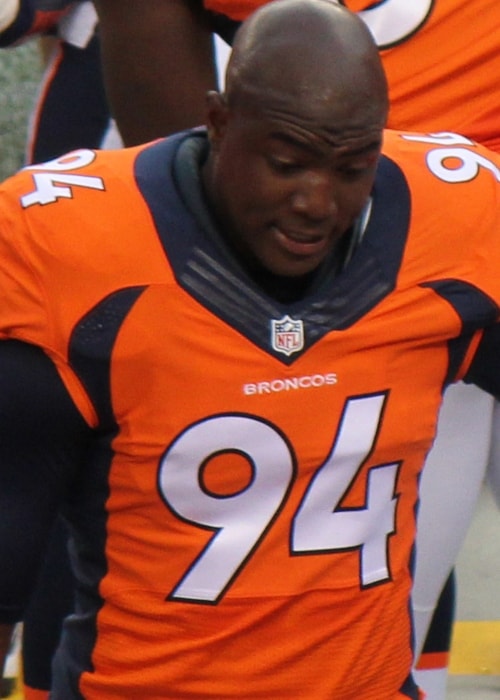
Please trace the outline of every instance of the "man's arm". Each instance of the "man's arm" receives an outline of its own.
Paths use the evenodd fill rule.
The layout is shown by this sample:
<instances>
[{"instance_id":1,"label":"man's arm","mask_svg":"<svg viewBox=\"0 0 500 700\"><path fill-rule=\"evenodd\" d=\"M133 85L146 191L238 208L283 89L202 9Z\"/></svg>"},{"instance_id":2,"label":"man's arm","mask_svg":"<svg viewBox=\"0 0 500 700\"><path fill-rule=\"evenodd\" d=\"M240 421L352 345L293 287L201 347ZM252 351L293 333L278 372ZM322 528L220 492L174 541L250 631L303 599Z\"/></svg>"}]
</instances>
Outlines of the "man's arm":
<instances>
[{"instance_id":1,"label":"man's arm","mask_svg":"<svg viewBox=\"0 0 500 700\"><path fill-rule=\"evenodd\" d=\"M216 86L216 72L211 29L200 2L195 0L96 0L95 4L99 17L104 76L111 109L125 144L131 145L149 140L204 123L205 93Z\"/></svg>"}]
</instances>

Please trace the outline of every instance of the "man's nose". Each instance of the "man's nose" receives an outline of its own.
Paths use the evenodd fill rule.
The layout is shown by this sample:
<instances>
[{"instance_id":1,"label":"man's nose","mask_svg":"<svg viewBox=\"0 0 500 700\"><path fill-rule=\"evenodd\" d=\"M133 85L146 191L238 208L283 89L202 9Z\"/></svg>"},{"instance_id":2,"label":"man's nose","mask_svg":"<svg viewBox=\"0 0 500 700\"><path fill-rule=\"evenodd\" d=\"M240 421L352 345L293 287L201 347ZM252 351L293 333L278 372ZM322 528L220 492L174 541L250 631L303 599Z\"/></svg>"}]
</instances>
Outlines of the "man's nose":
<instances>
[{"instance_id":1,"label":"man's nose","mask_svg":"<svg viewBox=\"0 0 500 700\"><path fill-rule=\"evenodd\" d=\"M337 210L335 191L335 184L332 177L325 173L308 173L302 178L293 195L292 201L293 209L295 212L313 220L321 221L329 218L335 215Z\"/></svg>"}]
</instances>

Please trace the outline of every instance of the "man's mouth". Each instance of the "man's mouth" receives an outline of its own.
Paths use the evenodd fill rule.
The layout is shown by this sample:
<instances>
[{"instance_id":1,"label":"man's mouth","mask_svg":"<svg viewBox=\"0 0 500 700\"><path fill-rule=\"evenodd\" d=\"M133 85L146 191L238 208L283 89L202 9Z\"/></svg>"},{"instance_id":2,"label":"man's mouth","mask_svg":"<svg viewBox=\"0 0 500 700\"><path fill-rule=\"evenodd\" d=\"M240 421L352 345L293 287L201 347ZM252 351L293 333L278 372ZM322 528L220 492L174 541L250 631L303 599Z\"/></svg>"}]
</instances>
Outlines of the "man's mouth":
<instances>
[{"instance_id":1,"label":"man's mouth","mask_svg":"<svg viewBox=\"0 0 500 700\"><path fill-rule=\"evenodd\" d=\"M271 229L278 244L289 253L300 256L314 256L323 253L329 244L329 236L324 234L312 233L291 229L281 227L275 224Z\"/></svg>"}]
</instances>

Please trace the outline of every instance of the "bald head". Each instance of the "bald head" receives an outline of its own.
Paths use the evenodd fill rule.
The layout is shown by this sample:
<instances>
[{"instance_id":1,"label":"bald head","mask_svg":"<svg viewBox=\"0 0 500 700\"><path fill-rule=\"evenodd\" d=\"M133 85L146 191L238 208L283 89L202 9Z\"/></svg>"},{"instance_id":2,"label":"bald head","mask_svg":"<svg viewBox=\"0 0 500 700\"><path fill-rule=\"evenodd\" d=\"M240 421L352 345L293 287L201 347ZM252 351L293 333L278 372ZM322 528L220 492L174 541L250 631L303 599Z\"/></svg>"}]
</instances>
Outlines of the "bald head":
<instances>
[{"instance_id":1,"label":"bald head","mask_svg":"<svg viewBox=\"0 0 500 700\"><path fill-rule=\"evenodd\" d=\"M387 85L376 45L364 23L354 14L331 0L276 0L257 10L240 28L236 36L226 78L226 94L229 104L271 103L275 101L277 106L293 101L295 110L306 104L318 114L342 103L352 111L366 110L384 124L388 108Z\"/></svg>"}]
</instances>

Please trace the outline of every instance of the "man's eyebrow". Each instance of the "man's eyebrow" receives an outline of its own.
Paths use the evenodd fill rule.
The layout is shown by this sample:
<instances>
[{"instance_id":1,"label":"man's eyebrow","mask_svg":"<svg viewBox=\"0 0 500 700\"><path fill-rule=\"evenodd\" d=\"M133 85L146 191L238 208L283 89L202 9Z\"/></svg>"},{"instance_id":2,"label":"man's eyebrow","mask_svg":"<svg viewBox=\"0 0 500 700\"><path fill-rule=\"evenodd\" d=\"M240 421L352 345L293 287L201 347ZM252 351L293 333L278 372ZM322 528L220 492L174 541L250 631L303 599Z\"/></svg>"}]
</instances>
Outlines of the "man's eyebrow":
<instances>
[{"instance_id":1,"label":"man's eyebrow","mask_svg":"<svg viewBox=\"0 0 500 700\"><path fill-rule=\"evenodd\" d=\"M316 146L300 138L300 137L279 131L272 131L269 135L269 139L273 141L277 141L313 154L319 153L320 149Z\"/></svg>"},{"instance_id":2,"label":"man's eyebrow","mask_svg":"<svg viewBox=\"0 0 500 700\"><path fill-rule=\"evenodd\" d=\"M291 146L308 152L312 154L317 154L323 150L317 145L301 139L300 137L287 133L279 131L272 131L269 135L270 140L281 142ZM343 144L337 147L340 151L339 156L346 157L354 157L380 150L382 143L382 138L375 138L371 141L358 147L350 148L348 144Z\"/></svg>"},{"instance_id":3,"label":"man's eyebrow","mask_svg":"<svg viewBox=\"0 0 500 700\"><path fill-rule=\"evenodd\" d=\"M349 147L346 147L346 151L342 154L348 157L366 154L380 149L382 144L382 139L377 139L363 146L357 148L349 149Z\"/></svg>"}]
</instances>

